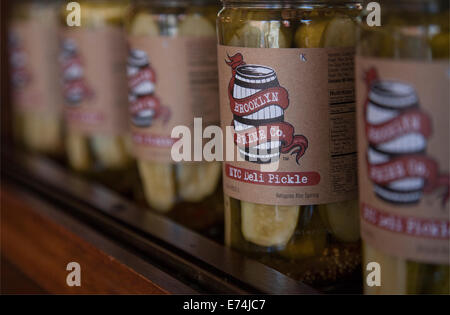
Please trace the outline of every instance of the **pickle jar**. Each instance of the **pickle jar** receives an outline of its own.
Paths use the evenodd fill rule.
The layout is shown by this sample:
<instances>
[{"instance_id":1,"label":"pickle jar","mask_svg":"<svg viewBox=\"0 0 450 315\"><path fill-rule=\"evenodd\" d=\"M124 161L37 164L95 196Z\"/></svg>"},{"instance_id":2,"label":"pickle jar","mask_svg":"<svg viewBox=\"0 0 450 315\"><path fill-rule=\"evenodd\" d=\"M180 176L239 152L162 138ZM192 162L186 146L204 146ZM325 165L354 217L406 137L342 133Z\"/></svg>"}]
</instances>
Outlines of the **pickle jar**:
<instances>
[{"instance_id":1,"label":"pickle jar","mask_svg":"<svg viewBox=\"0 0 450 315\"><path fill-rule=\"evenodd\" d=\"M449 1L400 1L381 1L381 26L369 26L373 18L368 10L362 13L358 29L358 42L356 62L357 107L361 227L364 266L374 262L372 272L364 283L366 294L449 294L450 269L449 264L449 124Z\"/></svg>"},{"instance_id":2,"label":"pickle jar","mask_svg":"<svg viewBox=\"0 0 450 315\"><path fill-rule=\"evenodd\" d=\"M59 25L58 12L58 1L30 1L19 1L13 4L9 35L9 48L13 111L13 125L14 137L19 145L31 151L45 154L55 157L61 157L63 153L62 114L62 97L59 91L59 69L55 61L58 55L58 29Z\"/></svg>"},{"instance_id":3,"label":"pickle jar","mask_svg":"<svg viewBox=\"0 0 450 315\"><path fill-rule=\"evenodd\" d=\"M360 262L360 237L357 193L354 80L353 65L356 38L356 21L362 6L353 1L224 1L224 7L218 15L218 56L221 124L224 131L231 126L233 133L232 145L227 148L227 159L224 166L225 222L226 245L259 260L296 279L320 288L336 285L358 273Z\"/></svg>"},{"instance_id":4,"label":"pickle jar","mask_svg":"<svg viewBox=\"0 0 450 315\"><path fill-rule=\"evenodd\" d=\"M125 20L129 7L129 1L123 0L108 1L104 0L79 1L81 12L80 26L70 26L73 22L73 11L68 11L65 5L61 8L62 33L60 47L60 58L63 94L65 106L65 142L67 158L70 165L74 170L105 182L120 191L126 191L131 184L130 171L133 161L130 154L129 135L127 116L127 88L126 65L127 52L126 33L124 27Z\"/></svg>"},{"instance_id":5,"label":"pickle jar","mask_svg":"<svg viewBox=\"0 0 450 315\"><path fill-rule=\"evenodd\" d=\"M130 49L128 61L129 95L129 112L132 134L132 142L142 185L142 198L149 207L158 212L163 213L192 228L202 230L216 225L215 222L223 220L223 203L220 190L221 164L216 161L194 160L194 156L176 162L171 153L171 148L177 140L171 137L173 127L184 126L194 135L194 118L201 118L203 128L213 125L219 125L219 101L218 96L215 21L219 7L217 1L141 1L136 3L127 24Z\"/></svg>"}]
</instances>

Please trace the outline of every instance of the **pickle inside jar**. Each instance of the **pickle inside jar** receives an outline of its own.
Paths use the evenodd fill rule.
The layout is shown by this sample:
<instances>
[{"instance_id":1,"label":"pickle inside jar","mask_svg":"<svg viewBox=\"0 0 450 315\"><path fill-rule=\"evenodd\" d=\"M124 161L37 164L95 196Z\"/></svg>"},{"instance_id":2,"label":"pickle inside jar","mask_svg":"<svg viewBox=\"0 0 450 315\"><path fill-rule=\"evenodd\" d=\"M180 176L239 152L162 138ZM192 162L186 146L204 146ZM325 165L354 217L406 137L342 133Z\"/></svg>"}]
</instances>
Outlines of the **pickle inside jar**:
<instances>
[{"instance_id":1,"label":"pickle inside jar","mask_svg":"<svg viewBox=\"0 0 450 315\"><path fill-rule=\"evenodd\" d=\"M271 16L263 13L264 12L249 12L245 13L235 12L233 18L232 26L228 26L232 35L227 35L225 38L227 45L241 47L266 48L286 48L291 47L292 41L292 30L289 28L284 26L281 21L271 20ZM243 18L247 21L242 26L240 22Z\"/></svg>"},{"instance_id":2,"label":"pickle inside jar","mask_svg":"<svg viewBox=\"0 0 450 315\"><path fill-rule=\"evenodd\" d=\"M142 12L136 15L131 22L130 33L135 36L157 36L159 33L158 25L155 21L154 17L150 14Z\"/></svg>"},{"instance_id":3,"label":"pickle inside jar","mask_svg":"<svg viewBox=\"0 0 450 315\"><path fill-rule=\"evenodd\" d=\"M356 44L356 25L354 21L349 17L343 16L336 16L328 23L324 31L322 39L322 47L354 47Z\"/></svg>"},{"instance_id":4,"label":"pickle inside jar","mask_svg":"<svg viewBox=\"0 0 450 315\"><path fill-rule=\"evenodd\" d=\"M318 206L322 219L324 220L334 236L339 240L343 242L355 242L359 240L360 236L359 211L358 202L353 200L352 201L348 201L323 205Z\"/></svg>"},{"instance_id":5,"label":"pickle inside jar","mask_svg":"<svg viewBox=\"0 0 450 315\"><path fill-rule=\"evenodd\" d=\"M68 130L66 138L66 149L69 161L71 167L77 171L86 171L90 169L92 165L92 161L90 151L88 139L83 135L74 131Z\"/></svg>"},{"instance_id":6,"label":"pickle inside jar","mask_svg":"<svg viewBox=\"0 0 450 315\"><path fill-rule=\"evenodd\" d=\"M302 206L298 225L296 233L285 249L281 253L283 256L293 260L302 259L309 257L320 256L327 245L327 230L318 211L316 206Z\"/></svg>"},{"instance_id":7,"label":"pickle inside jar","mask_svg":"<svg viewBox=\"0 0 450 315\"><path fill-rule=\"evenodd\" d=\"M320 47L321 42L323 33L329 22L329 20L323 19L318 20L313 20L306 23L300 26L296 32L295 37L295 41L296 47L307 48L315 48Z\"/></svg>"},{"instance_id":8,"label":"pickle inside jar","mask_svg":"<svg viewBox=\"0 0 450 315\"><path fill-rule=\"evenodd\" d=\"M93 152L96 157L101 163L105 167L109 169L115 169L123 167L125 165L129 164L129 160L128 153L123 140L121 136L110 136L94 135L91 140Z\"/></svg>"},{"instance_id":9,"label":"pickle inside jar","mask_svg":"<svg viewBox=\"0 0 450 315\"><path fill-rule=\"evenodd\" d=\"M184 20L180 23L179 32L179 36L195 36L199 37L204 36L215 36L215 28L210 22L207 18L195 13L191 13L186 16Z\"/></svg>"},{"instance_id":10,"label":"pickle inside jar","mask_svg":"<svg viewBox=\"0 0 450 315\"><path fill-rule=\"evenodd\" d=\"M62 133L61 122L59 114L51 113L37 114L39 113L26 113L23 118L23 136L26 146L38 152L43 152L51 154L58 154L62 146L62 141L61 137Z\"/></svg>"},{"instance_id":11,"label":"pickle inside jar","mask_svg":"<svg viewBox=\"0 0 450 315\"><path fill-rule=\"evenodd\" d=\"M138 163L138 167L144 187L144 192L147 202L156 210L162 212L167 212L171 210L175 203L176 199L176 190L172 165L163 163L144 161L140 160Z\"/></svg>"},{"instance_id":12,"label":"pickle inside jar","mask_svg":"<svg viewBox=\"0 0 450 315\"><path fill-rule=\"evenodd\" d=\"M300 209L299 206L277 206L258 204L242 201L241 202L241 216L242 224L241 228L244 238L248 241L260 246L270 247L275 246L285 246L291 238L296 228L299 216Z\"/></svg>"},{"instance_id":13,"label":"pickle inside jar","mask_svg":"<svg viewBox=\"0 0 450 315\"><path fill-rule=\"evenodd\" d=\"M217 187L221 172L221 167L219 162L205 162L201 163L189 164L185 163L176 165L177 173L177 183L180 197L184 200L190 202L198 202L202 200L213 193Z\"/></svg>"}]
</instances>

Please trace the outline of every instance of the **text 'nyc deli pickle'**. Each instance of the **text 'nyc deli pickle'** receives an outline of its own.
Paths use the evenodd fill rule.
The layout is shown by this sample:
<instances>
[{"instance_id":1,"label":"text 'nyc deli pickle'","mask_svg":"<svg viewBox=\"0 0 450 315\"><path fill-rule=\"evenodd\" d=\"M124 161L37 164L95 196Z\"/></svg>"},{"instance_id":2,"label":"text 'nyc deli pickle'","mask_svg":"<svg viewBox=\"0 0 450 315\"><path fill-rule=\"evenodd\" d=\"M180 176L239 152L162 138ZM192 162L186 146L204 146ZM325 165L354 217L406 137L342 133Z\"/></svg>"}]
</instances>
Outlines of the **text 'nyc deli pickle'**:
<instances>
[{"instance_id":1,"label":"text 'nyc deli pickle'","mask_svg":"<svg viewBox=\"0 0 450 315\"><path fill-rule=\"evenodd\" d=\"M126 144L128 135L126 114L127 110L127 98L126 61L127 56L126 35L123 28L128 6L128 1L84 1L80 3L82 10L80 27L67 27L66 22L67 9L62 5L62 20L63 26L60 60L62 69L63 90L65 102L66 135L66 149L70 165L77 171L100 174L107 176L126 172L130 165L131 159ZM123 177L119 181L125 184ZM107 181L114 180L108 177Z\"/></svg>"},{"instance_id":2,"label":"text 'nyc deli pickle'","mask_svg":"<svg viewBox=\"0 0 450 315\"><path fill-rule=\"evenodd\" d=\"M320 285L348 276L359 265L359 219L357 203L354 73L355 18L361 10L357 2L271 1L269 6L268 1L225 1L225 6L219 15L218 24L219 45L218 56L222 128L233 126L235 152L241 161L224 162L224 184L226 216L226 241L228 245L251 255L300 280ZM270 163L280 163L273 172L262 169Z\"/></svg>"},{"instance_id":3,"label":"text 'nyc deli pickle'","mask_svg":"<svg viewBox=\"0 0 450 315\"><path fill-rule=\"evenodd\" d=\"M211 125L218 125L219 117L218 109L217 62L215 31L215 19L218 9L216 1L143 1L135 5L128 25L130 50L128 62L129 98L129 113L131 122L133 146L146 200L153 209L162 212L168 212L181 202L186 202L200 209L197 204L208 200L209 208L215 208L216 199L213 194L217 189L221 173L220 162L174 162L171 156L171 147L178 139L171 137L172 129L177 126L189 127L193 136L194 118L202 118L204 127ZM212 210L185 221L207 222L218 214ZM189 205L184 204L179 212L188 213Z\"/></svg>"},{"instance_id":4,"label":"text 'nyc deli pickle'","mask_svg":"<svg viewBox=\"0 0 450 315\"><path fill-rule=\"evenodd\" d=\"M9 33L9 46L13 103L14 127L15 138L29 150L60 157L63 153L62 112L62 101L61 94L57 92L59 87L59 68L55 62L58 56L58 49L59 8L58 1L39 1L27 0L14 4Z\"/></svg>"},{"instance_id":5,"label":"text 'nyc deli pickle'","mask_svg":"<svg viewBox=\"0 0 450 315\"><path fill-rule=\"evenodd\" d=\"M382 3L383 13L381 27L370 27L361 23L356 63L359 176L361 212L361 232L364 243L364 262L378 262L381 267L381 286L366 287L366 293L393 294L449 293L450 272L449 267L450 226L449 213L449 188L450 184L449 169L449 57L449 1L387 1Z\"/></svg>"}]
</instances>

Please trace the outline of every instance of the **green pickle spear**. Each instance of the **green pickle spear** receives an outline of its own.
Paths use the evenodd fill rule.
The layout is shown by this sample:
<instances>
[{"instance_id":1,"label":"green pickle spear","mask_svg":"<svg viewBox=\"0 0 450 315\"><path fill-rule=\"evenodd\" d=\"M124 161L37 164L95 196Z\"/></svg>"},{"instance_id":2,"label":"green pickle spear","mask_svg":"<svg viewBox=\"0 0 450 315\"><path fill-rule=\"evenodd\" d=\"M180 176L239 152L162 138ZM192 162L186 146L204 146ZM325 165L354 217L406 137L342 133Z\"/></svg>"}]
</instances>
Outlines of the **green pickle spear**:
<instances>
[{"instance_id":1,"label":"green pickle spear","mask_svg":"<svg viewBox=\"0 0 450 315\"><path fill-rule=\"evenodd\" d=\"M134 18L131 23L130 32L133 36L157 36L159 33L159 31L157 23L152 15L148 13L140 12Z\"/></svg>"},{"instance_id":2,"label":"green pickle spear","mask_svg":"<svg viewBox=\"0 0 450 315\"><path fill-rule=\"evenodd\" d=\"M143 183L145 196L150 205L156 210L163 213L170 211L176 202L176 189L173 171L173 169L171 165L163 163L152 162L138 161L138 168Z\"/></svg>"},{"instance_id":3,"label":"green pickle spear","mask_svg":"<svg viewBox=\"0 0 450 315\"><path fill-rule=\"evenodd\" d=\"M336 16L328 23L324 31L321 44L324 47L354 47L356 44L356 25L354 21L349 17L343 16Z\"/></svg>"},{"instance_id":4,"label":"green pickle spear","mask_svg":"<svg viewBox=\"0 0 450 315\"><path fill-rule=\"evenodd\" d=\"M318 206L322 218L326 223L332 234L339 240L343 242L354 242L358 241L360 237L359 214L359 206L356 200L341 202Z\"/></svg>"},{"instance_id":5,"label":"green pickle spear","mask_svg":"<svg viewBox=\"0 0 450 315\"><path fill-rule=\"evenodd\" d=\"M91 141L92 145L92 150L94 154L106 169L120 169L125 165L129 164L130 159L127 151L123 137L119 136L109 136L97 135L92 137Z\"/></svg>"},{"instance_id":6,"label":"green pickle spear","mask_svg":"<svg viewBox=\"0 0 450 315\"><path fill-rule=\"evenodd\" d=\"M320 256L327 245L327 230L324 225L316 206L302 206L298 225L299 234L295 235L282 253L282 255L293 260L303 259L309 257Z\"/></svg>"},{"instance_id":7,"label":"green pickle spear","mask_svg":"<svg viewBox=\"0 0 450 315\"><path fill-rule=\"evenodd\" d=\"M73 131L67 133L66 138L66 148L69 161L70 164L74 170L82 172L87 171L91 168L92 161L91 160L89 145L88 142L84 136L77 133Z\"/></svg>"},{"instance_id":8,"label":"green pickle spear","mask_svg":"<svg viewBox=\"0 0 450 315\"><path fill-rule=\"evenodd\" d=\"M296 47L303 48L316 48L320 47L321 39L322 39L322 35L329 21L325 19L321 19L319 20L313 20L300 26L297 31L295 35L295 43Z\"/></svg>"},{"instance_id":9,"label":"green pickle spear","mask_svg":"<svg viewBox=\"0 0 450 315\"><path fill-rule=\"evenodd\" d=\"M241 200L242 232L245 239L260 246L270 247L275 246L284 246L291 238L296 228L300 210L300 206L277 206L258 204L242 201Z\"/></svg>"},{"instance_id":10,"label":"green pickle spear","mask_svg":"<svg viewBox=\"0 0 450 315\"><path fill-rule=\"evenodd\" d=\"M215 35L215 28L208 18L195 13L187 15L184 20L180 23L179 30L179 36L190 36L197 37L206 36L210 36L210 37Z\"/></svg>"}]
</instances>

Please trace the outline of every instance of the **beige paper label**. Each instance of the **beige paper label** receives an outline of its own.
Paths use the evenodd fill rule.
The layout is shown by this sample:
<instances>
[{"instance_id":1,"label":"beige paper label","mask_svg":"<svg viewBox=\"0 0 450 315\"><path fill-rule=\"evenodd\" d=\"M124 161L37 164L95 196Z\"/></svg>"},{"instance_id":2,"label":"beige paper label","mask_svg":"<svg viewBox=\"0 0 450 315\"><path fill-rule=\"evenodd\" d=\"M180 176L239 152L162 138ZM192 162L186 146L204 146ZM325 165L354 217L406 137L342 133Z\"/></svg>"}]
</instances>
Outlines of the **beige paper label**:
<instances>
[{"instance_id":1,"label":"beige paper label","mask_svg":"<svg viewBox=\"0 0 450 315\"><path fill-rule=\"evenodd\" d=\"M222 128L233 126L234 149L243 161L224 162L224 190L227 195L237 199L257 203L279 205L298 205L323 204L353 199L357 197L354 86L353 49L344 48L334 49L269 49L219 46L218 56L221 118ZM261 166L275 160L280 164L275 172L262 171Z\"/></svg>"},{"instance_id":2,"label":"beige paper label","mask_svg":"<svg viewBox=\"0 0 450 315\"><path fill-rule=\"evenodd\" d=\"M129 114L131 118L131 127L135 153L138 158L148 160L166 162L172 161L171 154L171 146L179 139L171 138L172 129L177 126L186 126L192 129L195 118L203 118L203 128L210 125L218 125L219 119L218 106L217 64L216 43L215 38L165 37L156 37L141 36L129 38L131 51L128 60L129 96Z\"/></svg>"},{"instance_id":3,"label":"beige paper label","mask_svg":"<svg viewBox=\"0 0 450 315\"><path fill-rule=\"evenodd\" d=\"M361 205L361 231L363 239L372 246L390 255L416 261L445 264L449 263L450 230L449 209L449 101L449 62L418 62L356 57L358 139L360 199Z\"/></svg>"},{"instance_id":4,"label":"beige paper label","mask_svg":"<svg viewBox=\"0 0 450 315\"><path fill-rule=\"evenodd\" d=\"M11 78L13 89L13 97L16 111L21 112L53 112L61 110L62 98L60 94L54 92L59 90L59 70L57 62L59 48L57 39L58 33L58 19L50 20L45 22L32 20L12 23L10 31L9 46L11 70Z\"/></svg>"},{"instance_id":5,"label":"beige paper label","mask_svg":"<svg viewBox=\"0 0 450 315\"><path fill-rule=\"evenodd\" d=\"M62 51L60 59L62 64L63 85L66 113L66 118L69 128L87 134L123 134L127 128L127 102L126 59L127 53L125 33L120 27L108 26L97 30L90 30L77 28L65 30L63 34Z\"/></svg>"}]
</instances>

